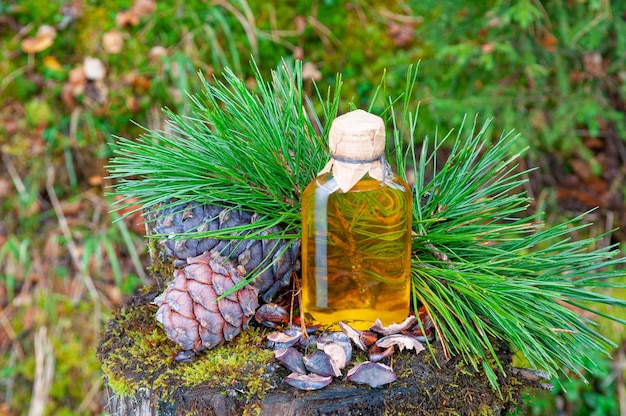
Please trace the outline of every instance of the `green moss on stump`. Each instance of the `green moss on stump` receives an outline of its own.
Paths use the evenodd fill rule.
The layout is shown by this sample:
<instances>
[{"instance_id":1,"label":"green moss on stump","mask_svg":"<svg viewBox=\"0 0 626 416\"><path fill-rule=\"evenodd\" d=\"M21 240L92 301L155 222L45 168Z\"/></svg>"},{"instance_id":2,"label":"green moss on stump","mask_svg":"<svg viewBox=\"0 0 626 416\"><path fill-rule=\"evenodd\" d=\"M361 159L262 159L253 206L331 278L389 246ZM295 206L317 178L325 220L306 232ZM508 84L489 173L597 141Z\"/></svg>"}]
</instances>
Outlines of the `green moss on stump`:
<instances>
[{"instance_id":1,"label":"green moss on stump","mask_svg":"<svg viewBox=\"0 0 626 416\"><path fill-rule=\"evenodd\" d=\"M172 358L181 349L168 339L163 329L157 323L155 317L157 307L151 303L157 293L152 292L143 297L134 297L121 307L105 329L98 351L98 357L102 363L103 372L109 387L118 396L133 396L142 391L150 393L160 400L171 400L171 396L180 388L203 385L207 388L235 392L241 395L244 400L261 399L270 388L271 378L267 375L273 373L277 365L273 363L273 352L262 347L264 332L262 328L251 328L226 345L202 352L191 363L176 363Z\"/></svg>"},{"instance_id":2,"label":"green moss on stump","mask_svg":"<svg viewBox=\"0 0 626 416\"><path fill-rule=\"evenodd\" d=\"M156 306L151 304L157 292L153 291L130 299L121 306L104 331L98 353L109 389L118 397L137 397L143 394L150 398L155 409L162 408L165 402L177 410L173 414L214 414L207 404L207 393L222 394L229 406L236 406L240 414L258 414L269 407L279 412L287 402L295 414L320 415L348 415L357 414L380 415L429 415L433 414L454 415L499 415L518 406L523 389L535 386L511 377L500 377L501 394L494 392L484 374L463 362L459 357L445 358L437 344L433 345L434 357L425 351L417 355L412 352L395 353L391 363L400 378L388 387L374 389L353 384L338 377L330 386L318 391L304 392L291 388L282 381L288 372L273 359L273 352L264 347L264 337L269 329L252 327L224 346L201 352L192 363L177 363L172 360L180 348L169 340L155 318ZM503 346L498 353L507 373L511 370L511 353ZM365 357L362 352L356 351L352 361L363 361Z\"/></svg>"}]
</instances>

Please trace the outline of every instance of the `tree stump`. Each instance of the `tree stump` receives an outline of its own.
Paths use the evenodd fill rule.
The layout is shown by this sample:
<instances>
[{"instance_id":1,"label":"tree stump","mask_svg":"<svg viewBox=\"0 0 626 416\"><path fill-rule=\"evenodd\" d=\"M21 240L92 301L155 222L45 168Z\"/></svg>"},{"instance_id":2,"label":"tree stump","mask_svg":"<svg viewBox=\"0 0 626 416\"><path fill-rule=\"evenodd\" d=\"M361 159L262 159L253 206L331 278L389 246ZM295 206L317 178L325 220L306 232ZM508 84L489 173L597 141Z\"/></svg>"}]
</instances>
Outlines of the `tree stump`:
<instances>
[{"instance_id":1,"label":"tree stump","mask_svg":"<svg viewBox=\"0 0 626 416\"><path fill-rule=\"evenodd\" d=\"M180 350L166 336L154 317L156 306L151 303L158 292L154 291L133 297L119 307L105 329L98 350L98 356L102 364L109 398L108 411L113 415L147 416L189 414L224 416L247 414L256 414L272 416L329 415L429 415L437 414L482 415L503 415L518 406L523 389L540 387L538 380L530 380L511 366L512 353L504 346L497 352L507 375L499 378L500 392L494 391L484 374L457 357L445 359L440 344L433 342L433 351L395 353L388 362L399 376L397 381L380 388L364 387L338 377L326 388L314 391L302 391L289 386L282 379L290 372L274 360L273 352L265 347L264 336L272 330L253 326L226 345L202 352L191 362L174 362L173 357ZM354 360L366 360L355 351Z\"/></svg>"}]
</instances>

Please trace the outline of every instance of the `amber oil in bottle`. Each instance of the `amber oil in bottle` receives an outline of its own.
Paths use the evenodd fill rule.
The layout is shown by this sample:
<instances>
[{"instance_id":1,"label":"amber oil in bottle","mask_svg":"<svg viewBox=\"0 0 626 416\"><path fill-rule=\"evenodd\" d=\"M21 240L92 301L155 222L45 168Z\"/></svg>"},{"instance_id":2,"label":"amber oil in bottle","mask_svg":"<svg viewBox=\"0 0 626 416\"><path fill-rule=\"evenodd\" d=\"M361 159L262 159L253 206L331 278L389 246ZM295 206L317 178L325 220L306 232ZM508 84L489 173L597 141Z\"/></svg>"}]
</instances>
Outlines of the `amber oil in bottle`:
<instances>
[{"instance_id":1,"label":"amber oil in bottle","mask_svg":"<svg viewBox=\"0 0 626 416\"><path fill-rule=\"evenodd\" d=\"M302 307L306 321L334 329L339 321L347 322L356 329L368 329L377 318L385 325L402 321L408 316L410 299L411 194L408 184L392 173L384 159L385 136L383 119L361 110L356 110L335 119L330 130L330 150L333 158L319 176L306 187L302 199Z\"/></svg>"}]
</instances>

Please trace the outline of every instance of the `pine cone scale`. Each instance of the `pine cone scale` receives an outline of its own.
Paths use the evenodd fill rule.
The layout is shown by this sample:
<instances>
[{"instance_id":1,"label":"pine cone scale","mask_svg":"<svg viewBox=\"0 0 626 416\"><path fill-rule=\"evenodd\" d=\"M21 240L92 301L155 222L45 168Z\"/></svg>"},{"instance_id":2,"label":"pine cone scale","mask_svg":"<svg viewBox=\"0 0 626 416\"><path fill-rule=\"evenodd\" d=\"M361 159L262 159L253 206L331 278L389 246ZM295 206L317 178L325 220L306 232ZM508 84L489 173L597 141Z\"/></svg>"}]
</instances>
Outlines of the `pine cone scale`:
<instances>
[{"instance_id":1,"label":"pine cone scale","mask_svg":"<svg viewBox=\"0 0 626 416\"><path fill-rule=\"evenodd\" d=\"M193 309L193 304L189 301L187 292L176 290L170 290L165 297L165 300L168 304L171 309L175 311L179 314L187 318L194 318Z\"/></svg>"},{"instance_id":2,"label":"pine cone scale","mask_svg":"<svg viewBox=\"0 0 626 416\"><path fill-rule=\"evenodd\" d=\"M223 331L223 333L225 341L230 341L233 339L241 332L242 328L231 325L229 323L225 323Z\"/></svg>"},{"instance_id":3,"label":"pine cone scale","mask_svg":"<svg viewBox=\"0 0 626 416\"><path fill-rule=\"evenodd\" d=\"M219 333L217 329L222 327L224 322L223 318L219 312L219 309L216 314L216 312L212 312L203 307L202 305L196 304L194 307L195 318L199 323L201 327L214 330L214 332Z\"/></svg>"},{"instance_id":4,"label":"pine cone scale","mask_svg":"<svg viewBox=\"0 0 626 416\"><path fill-rule=\"evenodd\" d=\"M210 349L214 347L222 344L225 338L219 333L214 333L210 332L207 328L200 328L200 336L202 344L203 349Z\"/></svg>"},{"instance_id":5,"label":"pine cone scale","mask_svg":"<svg viewBox=\"0 0 626 416\"><path fill-rule=\"evenodd\" d=\"M222 298L218 300L218 307L222 316L226 322L236 327L242 327L243 321L243 312L238 302L231 300L227 298Z\"/></svg>"},{"instance_id":6,"label":"pine cone scale","mask_svg":"<svg viewBox=\"0 0 626 416\"><path fill-rule=\"evenodd\" d=\"M168 308L164 308L159 320L159 315L157 312L157 320L162 323L163 323L166 329L166 333L170 339L176 339L178 344L185 350L196 349L200 341L198 331L193 328L193 319L187 318L179 314L172 313L172 310Z\"/></svg>"},{"instance_id":7,"label":"pine cone scale","mask_svg":"<svg viewBox=\"0 0 626 416\"><path fill-rule=\"evenodd\" d=\"M215 313L219 312L219 309L216 300L218 296L215 292L211 286L195 281L191 280L186 284L189 288L188 292L193 301L211 313Z\"/></svg>"}]
</instances>

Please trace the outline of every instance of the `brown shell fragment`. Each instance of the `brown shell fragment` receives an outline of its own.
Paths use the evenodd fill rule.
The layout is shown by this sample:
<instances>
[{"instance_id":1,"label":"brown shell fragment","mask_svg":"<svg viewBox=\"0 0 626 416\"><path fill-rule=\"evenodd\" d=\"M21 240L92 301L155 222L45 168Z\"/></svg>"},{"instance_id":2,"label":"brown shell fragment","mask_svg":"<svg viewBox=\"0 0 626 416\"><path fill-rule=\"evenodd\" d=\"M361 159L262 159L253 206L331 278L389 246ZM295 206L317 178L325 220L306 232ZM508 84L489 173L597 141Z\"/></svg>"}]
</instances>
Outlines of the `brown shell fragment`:
<instances>
[{"instance_id":1,"label":"brown shell fragment","mask_svg":"<svg viewBox=\"0 0 626 416\"><path fill-rule=\"evenodd\" d=\"M334 342L325 344L323 350L331 359L338 369L342 369L346 367L351 358L352 348L350 344L341 342Z\"/></svg>"},{"instance_id":2,"label":"brown shell fragment","mask_svg":"<svg viewBox=\"0 0 626 416\"><path fill-rule=\"evenodd\" d=\"M370 348L368 352L368 356L369 360L373 362L377 362L382 360L393 355L394 351L394 346L391 346L385 349L374 344Z\"/></svg>"},{"instance_id":3,"label":"brown shell fragment","mask_svg":"<svg viewBox=\"0 0 626 416\"><path fill-rule=\"evenodd\" d=\"M295 345L301 338L302 334L297 332L289 334L282 332L273 332L266 337L267 341L267 346L272 349L283 349L291 347Z\"/></svg>"},{"instance_id":4,"label":"brown shell fragment","mask_svg":"<svg viewBox=\"0 0 626 416\"><path fill-rule=\"evenodd\" d=\"M257 310L255 314L255 320L259 323L266 326L271 328L275 328L280 325L286 325L289 321L289 313L281 306L277 304L273 303L267 303L260 306Z\"/></svg>"},{"instance_id":5,"label":"brown shell fragment","mask_svg":"<svg viewBox=\"0 0 626 416\"><path fill-rule=\"evenodd\" d=\"M283 380L288 384L293 387L297 388L301 390L308 390L306 391L322 389L331 383L333 378L332 376L322 376L315 374L304 375L295 373L291 373Z\"/></svg>"},{"instance_id":6,"label":"brown shell fragment","mask_svg":"<svg viewBox=\"0 0 626 416\"><path fill-rule=\"evenodd\" d=\"M434 341L435 337L434 324L430 316L428 315L426 310L420 308L419 313L419 319L420 323L412 328L406 331L402 331L402 333L407 333L412 335L416 337L419 341L424 343Z\"/></svg>"},{"instance_id":7,"label":"brown shell fragment","mask_svg":"<svg viewBox=\"0 0 626 416\"><path fill-rule=\"evenodd\" d=\"M350 370L347 375L347 379L358 384L366 384L374 388L390 383L396 380L398 377L391 367L381 363L377 363L366 361L357 365Z\"/></svg>"},{"instance_id":8,"label":"brown shell fragment","mask_svg":"<svg viewBox=\"0 0 626 416\"><path fill-rule=\"evenodd\" d=\"M377 334L374 333L370 331L362 331L360 337L361 340L363 344L367 347L371 346L372 345L376 342L378 338Z\"/></svg>"},{"instance_id":9,"label":"brown shell fragment","mask_svg":"<svg viewBox=\"0 0 626 416\"><path fill-rule=\"evenodd\" d=\"M310 336L302 337L299 342L295 345L304 350L306 350L309 346L310 345L316 345L317 340L317 336L315 335L308 335Z\"/></svg>"},{"instance_id":10,"label":"brown shell fragment","mask_svg":"<svg viewBox=\"0 0 626 416\"><path fill-rule=\"evenodd\" d=\"M196 352L193 350L181 350L174 355L173 360L175 362L179 363L188 362L192 362L196 356Z\"/></svg>"},{"instance_id":11,"label":"brown shell fragment","mask_svg":"<svg viewBox=\"0 0 626 416\"><path fill-rule=\"evenodd\" d=\"M331 342L337 342L350 343L350 339L347 335L342 332L329 332L319 336L317 340L317 345L318 349L322 350L324 345L325 344Z\"/></svg>"},{"instance_id":12,"label":"brown shell fragment","mask_svg":"<svg viewBox=\"0 0 626 416\"><path fill-rule=\"evenodd\" d=\"M435 338L434 332L430 329L426 329L423 331L420 327L416 327L411 330L402 332L403 334L407 334L414 337L419 341L423 343L429 342L433 342Z\"/></svg>"},{"instance_id":13,"label":"brown shell fragment","mask_svg":"<svg viewBox=\"0 0 626 416\"><path fill-rule=\"evenodd\" d=\"M351 326L341 321L338 323L343 333L348 336L357 347L364 351L366 350L366 346L361 338L362 331L353 329Z\"/></svg>"},{"instance_id":14,"label":"brown shell fragment","mask_svg":"<svg viewBox=\"0 0 626 416\"><path fill-rule=\"evenodd\" d=\"M302 332L301 328L300 328L296 326L291 326L283 331L286 335L293 336L299 336L302 338L303 333Z\"/></svg>"},{"instance_id":15,"label":"brown shell fragment","mask_svg":"<svg viewBox=\"0 0 626 416\"><path fill-rule=\"evenodd\" d=\"M384 336L401 333L401 331L410 329L418 323L417 318L413 315L409 315L403 322L398 324L394 323L386 327L383 326L381 320L377 319L370 329L371 331L375 332Z\"/></svg>"},{"instance_id":16,"label":"brown shell fragment","mask_svg":"<svg viewBox=\"0 0 626 416\"><path fill-rule=\"evenodd\" d=\"M333 361L329 355L321 351L317 351L303 357L303 362L306 369L312 373L322 376L341 376L341 371Z\"/></svg>"},{"instance_id":17,"label":"brown shell fragment","mask_svg":"<svg viewBox=\"0 0 626 416\"><path fill-rule=\"evenodd\" d=\"M413 349L417 354L425 349L422 343L418 341L415 337L409 335L395 334L393 335L389 335L379 339L375 344L376 345L382 348L387 348L392 346L397 345L401 351L405 349L409 350Z\"/></svg>"},{"instance_id":18,"label":"brown shell fragment","mask_svg":"<svg viewBox=\"0 0 626 416\"><path fill-rule=\"evenodd\" d=\"M307 372L303 360L303 354L299 351L292 347L287 348L275 350L274 352L275 358L279 361L289 370L293 373L302 374L306 374Z\"/></svg>"}]
</instances>

